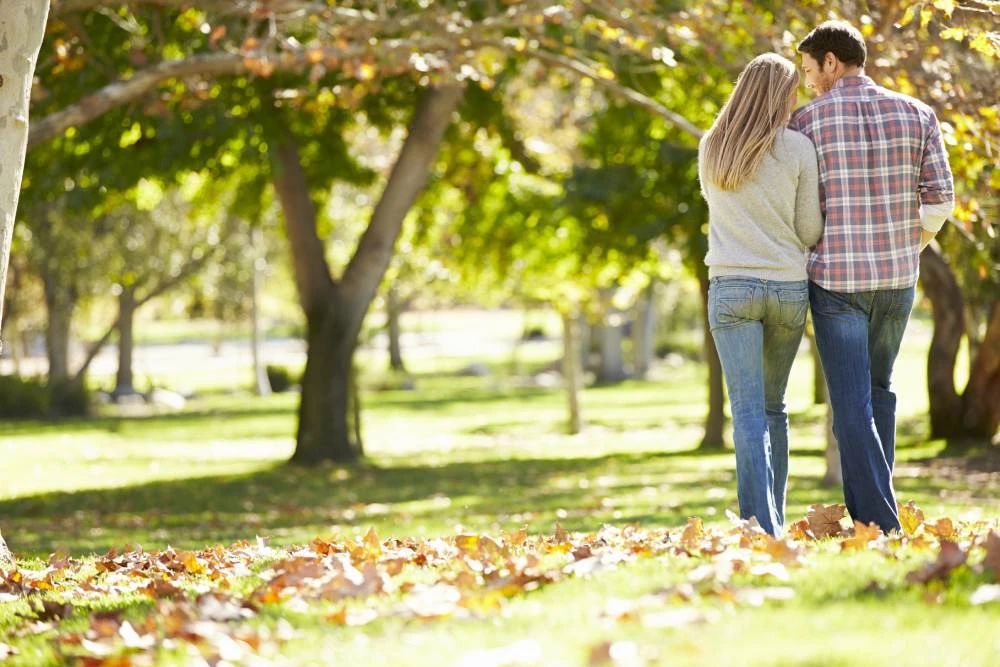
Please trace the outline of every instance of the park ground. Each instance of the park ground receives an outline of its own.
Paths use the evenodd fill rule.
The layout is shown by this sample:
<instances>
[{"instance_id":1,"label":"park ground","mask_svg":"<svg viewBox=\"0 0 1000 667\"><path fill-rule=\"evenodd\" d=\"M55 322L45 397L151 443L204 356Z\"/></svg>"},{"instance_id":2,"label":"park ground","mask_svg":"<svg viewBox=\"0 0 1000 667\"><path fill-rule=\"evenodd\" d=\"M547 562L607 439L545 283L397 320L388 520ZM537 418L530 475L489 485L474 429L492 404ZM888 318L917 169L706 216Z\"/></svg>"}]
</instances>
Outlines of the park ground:
<instances>
[{"instance_id":1,"label":"park ground","mask_svg":"<svg viewBox=\"0 0 1000 667\"><path fill-rule=\"evenodd\" d=\"M706 400L704 368L678 354L657 366L650 379L583 391L584 433L563 436L565 399L558 388L525 379L559 354L555 341L466 349L439 336L430 352L413 345L409 361L417 391L397 390L379 350L365 350L364 463L291 467L297 398L293 392L264 398L222 387L246 383L245 357L234 353L154 365L171 348L148 346L138 353L158 383L195 391L182 411L105 409L90 421L2 423L0 433L5 482L0 491L0 528L19 561L0 581L0 663L15 665L267 664L588 665L730 664L751 665L1000 665L1000 455L985 442L968 450L928 438L923 373L927 326L916 321L898 365L896 384L901 403L896 481L900 503L908 504L905 535L884 537L835 519L841 491L822 485L824 406L812 405L810 360L803 348L788 391L793 449L786 539L769 540L730 514L736 507L733 453L698 451ZM492 371L478 378L456 372L476 360Z\"/></svg>"}]
</instances>

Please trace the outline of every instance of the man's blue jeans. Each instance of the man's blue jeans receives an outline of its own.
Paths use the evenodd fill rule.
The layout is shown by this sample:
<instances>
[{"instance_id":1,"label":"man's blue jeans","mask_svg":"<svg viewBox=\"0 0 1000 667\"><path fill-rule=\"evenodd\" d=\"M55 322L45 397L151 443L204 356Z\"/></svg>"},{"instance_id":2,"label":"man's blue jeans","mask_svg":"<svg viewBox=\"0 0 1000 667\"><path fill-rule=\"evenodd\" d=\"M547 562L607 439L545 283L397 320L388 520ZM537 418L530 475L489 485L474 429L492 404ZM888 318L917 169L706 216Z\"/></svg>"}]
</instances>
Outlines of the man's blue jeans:
<instances>
[{"instance_id":1,"label":"man's blue jeans","mask_svg":"<svg viewBox=\"0 0 1000 667\"><path fill-rule=\"evenodd\" d=\"M892 478L895 450L895 422L896 396L890 389L892 371L914 300L915 288L877 290L853 293L832 292L810 282L809 289L817 345L827 380L834 421L833 427L838 443L843 473L845 502L853 519L866 523L874 522L885 532L900 529Z\"/></svg>"},{"instance_id":2,"label":"man's blue jeans","mask_svg":"<svg viewBox=\"0 0 1000 667\"><path fill-rule=\"evenodd\" d=\"M737 276L711 278L709 290L709 324L724 371L733 420L733 439L736 452L737 487L741 518L755 517L763 529L774 536L780 534L784 522L785 498L788 470L788 420L783 399L790 371L803 334L808 300L807 281L773 281Z\"/></svg>"}]
</instances>

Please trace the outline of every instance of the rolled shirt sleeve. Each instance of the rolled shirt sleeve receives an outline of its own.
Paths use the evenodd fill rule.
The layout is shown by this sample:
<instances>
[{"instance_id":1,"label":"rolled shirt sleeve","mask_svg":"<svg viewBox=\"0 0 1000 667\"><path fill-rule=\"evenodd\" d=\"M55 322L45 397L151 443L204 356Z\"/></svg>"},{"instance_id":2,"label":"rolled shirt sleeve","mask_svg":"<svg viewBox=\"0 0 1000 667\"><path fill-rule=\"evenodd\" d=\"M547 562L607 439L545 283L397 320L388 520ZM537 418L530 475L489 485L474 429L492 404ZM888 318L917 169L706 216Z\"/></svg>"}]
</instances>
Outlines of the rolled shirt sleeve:
<instances>
[{"instance_id":1,"label":"rolled shirt sleeve","mask_svg":"<svg viewBox=\"0 0 1000 667\"><path fill-rule=\"evenodd\" d=\"M932 113L924 144L918 188L919 200L922 207L940 204L954 204L954 189L953 178L937 118ZM935 231L928 228L924 226L929 231Z\"/></svg>"}]
</instances>

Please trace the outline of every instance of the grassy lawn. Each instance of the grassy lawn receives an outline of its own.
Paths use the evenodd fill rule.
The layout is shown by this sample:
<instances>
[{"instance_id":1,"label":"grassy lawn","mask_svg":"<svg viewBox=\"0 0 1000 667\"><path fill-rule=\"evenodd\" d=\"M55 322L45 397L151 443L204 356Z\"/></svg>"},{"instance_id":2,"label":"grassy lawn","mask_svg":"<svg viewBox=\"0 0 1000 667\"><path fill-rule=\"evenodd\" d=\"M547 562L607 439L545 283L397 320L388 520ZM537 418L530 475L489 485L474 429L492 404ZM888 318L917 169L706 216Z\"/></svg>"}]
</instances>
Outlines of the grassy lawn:
<instances>
[{"instance_id":1,"label":"grassy lawn","mask_svg":"<svg viewBox=\"0 0 1000 667\"><path fill-rule=\"evenodd\" d=\"M881 541L843 552L842 538L795 542L803 555L783 571L754 577L739 568L731 580L718 570L727 553L754 563L771 556L730 543L749 529L732 527L724 512L737 509L732 452L697 452L705 401L703 369L693 364L658 369L654 380L584 391L585 433L563 436L564 398L557 390L523 386L508 375L472 378L443 375L466 361L416 363L418 391L370 391L365 404L366 463L355 466L289 467L298 397L205 393L182 412L136 417L107 416L85 422L0 424L0 450L7 472L0 494L0 525L24 572L43 570L51 552L67 552L76 563L60 584L33 596L75 606L70 617L36 633L28 630L28 599L0 600L0 663L4 643L18 650L11 665L59 664L81 654L78 645L66 650L54 637L86 631L98 610L120 609L138 625L164 601L124 590L85 597L78 589L108 549L195 550L265 536L276 551L256 554L248 571L225 578L227 595L246 596L266 579L266 567L320 536L334 544L389 550L394 540L457 544L455 535L509 535L525 526L530 537L510 558L539 554L538 571L562 573L508 593L487 609L447 606L442 614L397 612L426 578L438 582L455 575L455 562L488 562L478 551L436 568L407 562L392 591L348 601L294 596L262 605L251 619L237 622L272 638L249 643L267 664L543 664L547 665L616 664L935 664L1000 664L1000 602L971 605L970 596L995 576L983 564L983 536L1000 524L1000 459L988 450L959 457L925 435L922 361L927 340L918 336L903 352L896 379L901 404L897 486L900 502L914 501L926 514L925 538ZM843 502L839 490L821 486L823 408L810 404L810 362L804 354L795 367L789 394L793 447L788 511L789 523L805 517L809 505ZM905 575L937 556L940 542L929 526L944 516L956 522L958 543L970 558L942 583L912 584ZM194 664L188 643L160 643L156 652L132 648L132 663ZM588 574L565 575L569 546L623 557ZM688 545L681 533L689 517L701 517L709 532L732 547L720 552ZM618 537L596 538L604 524L643 531L642 548L626 549ZM188 598L222 586L202 573L178 578ZM745 602L743 589L767 590L786 589L779 599ZM344 609L369 613L368 623L353 625L336 620ZM522 363L542 362L544 356L527 348L518 357ZM382 543L376 548L364 538L372 527ZM207 659L226 653L210 641ZM255 665L253 657L235 655L232 661ZM706 580L699 568L717 568Z\"/></svg>"}]
</instances>

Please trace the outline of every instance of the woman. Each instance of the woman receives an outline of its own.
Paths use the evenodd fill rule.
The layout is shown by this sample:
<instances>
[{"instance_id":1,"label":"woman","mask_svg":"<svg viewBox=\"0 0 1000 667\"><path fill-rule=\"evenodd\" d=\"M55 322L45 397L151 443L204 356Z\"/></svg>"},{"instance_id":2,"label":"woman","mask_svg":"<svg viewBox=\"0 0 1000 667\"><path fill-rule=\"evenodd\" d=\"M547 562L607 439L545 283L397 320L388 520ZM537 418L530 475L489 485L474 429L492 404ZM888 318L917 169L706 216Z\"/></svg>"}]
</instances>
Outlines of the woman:
<instances>
[{"instance_id":1,"label":"woman","mask_svg":"<svg viewBox=\"0 0 1000 667\"><path fill-rule=\"evenodd\" d=\"M808 300L805 251L822 236L822 218L819 201L817 155L808 138L785 128L796 101L800 74L793 63L777 54L763 54L753 59L740 74L732 94L699 146L699 177L709 213L709 322L725 375L732 412L740 510L743 519L755 517L764 531L779 536L783 526L788 463L788 421L783 400L789 373L803 334Z\"/></svg>"}]
</instances>

